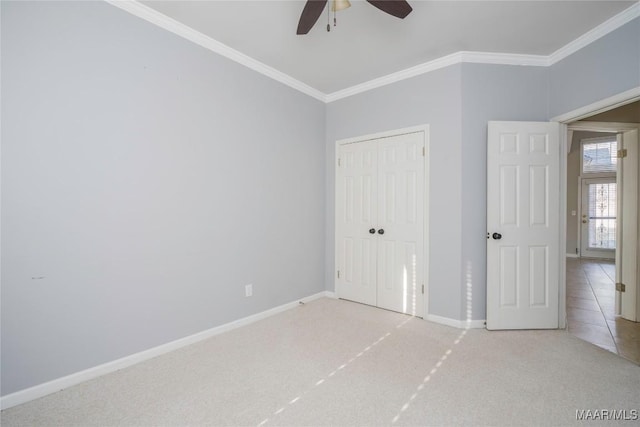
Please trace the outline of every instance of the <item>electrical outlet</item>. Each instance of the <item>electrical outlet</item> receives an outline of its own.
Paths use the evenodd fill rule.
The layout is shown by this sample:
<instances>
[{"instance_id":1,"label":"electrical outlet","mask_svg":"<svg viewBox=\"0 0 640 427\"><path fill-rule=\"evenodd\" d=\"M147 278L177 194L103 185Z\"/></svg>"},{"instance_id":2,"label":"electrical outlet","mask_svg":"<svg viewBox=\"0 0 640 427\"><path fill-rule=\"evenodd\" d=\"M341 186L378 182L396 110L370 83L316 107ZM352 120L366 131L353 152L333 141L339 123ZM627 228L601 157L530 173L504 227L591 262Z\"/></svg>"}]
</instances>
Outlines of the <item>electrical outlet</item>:
<instances>
[{"instance_id":1,"label":"electrical outlet","mask_svg":"<svg viewBox=\"0 0 640 427\"><path fill-rule=\"evenodd\" d=\"M247 297L251 297L253 293L253 291L252 284L249 284L245 285L245 296Z\"/></svg>"}]
</instances>

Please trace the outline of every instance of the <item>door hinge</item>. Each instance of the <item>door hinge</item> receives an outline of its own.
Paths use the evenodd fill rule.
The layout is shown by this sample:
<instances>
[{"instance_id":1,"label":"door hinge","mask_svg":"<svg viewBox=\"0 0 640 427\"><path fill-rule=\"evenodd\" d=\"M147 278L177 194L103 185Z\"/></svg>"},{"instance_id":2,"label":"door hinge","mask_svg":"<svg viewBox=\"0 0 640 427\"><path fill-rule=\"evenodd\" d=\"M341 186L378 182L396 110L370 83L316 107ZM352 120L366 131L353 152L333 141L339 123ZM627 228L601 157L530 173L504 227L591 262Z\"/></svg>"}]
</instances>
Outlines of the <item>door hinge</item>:
<instances>
[{"instance_id":1,"label":"door hinge","mask_svg":"<svg viewBox=\"0 0 640 427\"><path fill-rule=\"evenodd\" d=\"M616 291L622 292L626 292L626 288L625 284L621 283L616 283Z\"/></svg>"},{"instance_id":2,"label":"door hinge","mask_svg":"<svg viewBox=\"0 0 640 427\"><path fill-rule=\"evenodd\" d=\"M338 167L342 166L341 165L341 160L342 159L338 158Z\"/></svg>"},{"instance_id":3,"label":"door hinge","mask_svg":"<svg viewBox=\"0 0 640 427\"><path fill-rule=\"evenodd\" d=\"M340 270L337 270L337 277L339 280L340 276Z\"/></svg>"},{"instance_id":4,"label":"door hinge","mask_svg":"<svg viewBox=\"0 0 640 427\"><path fill-rule=\"evenodd\" d=\"M423 158L426 154L426 150L425 147L422 147L422 152Z\"/></svg>"},{"instance_id":5,"label":"door hinge","mask_svg":"<svg viewBox=\"0 0 640 427\"><path fill-rule=\"evenodd\" d=\"M424 294L424 284L422 284L422 294Z\"/></svg>"},{"instance_id":6,"label":"door hinge","mask_svg":"<svg viewBox=\"0 0 640 427\"><path fill-rule=\"evenodd\" d=\"M617 158L623 158L627 157L627 149L621 149L617 151Z\"/></svg>"}]
</instances>

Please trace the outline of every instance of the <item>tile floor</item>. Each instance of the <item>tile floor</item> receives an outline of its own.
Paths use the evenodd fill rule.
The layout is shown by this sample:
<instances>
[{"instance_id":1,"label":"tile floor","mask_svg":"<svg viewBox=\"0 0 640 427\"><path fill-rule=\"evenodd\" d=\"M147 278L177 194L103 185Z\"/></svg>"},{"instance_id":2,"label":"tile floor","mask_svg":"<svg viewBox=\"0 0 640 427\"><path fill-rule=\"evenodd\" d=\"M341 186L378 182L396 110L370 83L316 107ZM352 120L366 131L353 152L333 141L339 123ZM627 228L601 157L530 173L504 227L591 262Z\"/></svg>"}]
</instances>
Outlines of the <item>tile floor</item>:
<instances>
[{"instance_id":1,"label":"tile floor","mask_svg":"<svg viewBox=\"0 0 640 427\"><path fill-rule=\"evenodd\" d=\"M617 354L640 365L640 323L632 322L621 318L615 315L615 266L613 262L583 259L567 259L567 319L568 329L571 334Z\"/></svg>"}]
</instances>

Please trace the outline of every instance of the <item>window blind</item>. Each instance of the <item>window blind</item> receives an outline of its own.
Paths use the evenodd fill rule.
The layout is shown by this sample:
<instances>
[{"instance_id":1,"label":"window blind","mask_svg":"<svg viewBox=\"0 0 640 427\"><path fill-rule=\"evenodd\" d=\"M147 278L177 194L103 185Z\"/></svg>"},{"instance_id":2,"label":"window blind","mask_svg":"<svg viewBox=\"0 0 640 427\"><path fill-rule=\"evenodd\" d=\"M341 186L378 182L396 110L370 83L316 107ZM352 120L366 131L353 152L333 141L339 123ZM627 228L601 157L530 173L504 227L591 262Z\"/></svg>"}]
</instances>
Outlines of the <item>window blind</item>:
<instances>
[{"instance_id":1,"label":"window blind","mask_svg":"<svg viewBox=\"0 0 640 427\"><path fill-rule=\"evenodd\" d=\"M591 173L605 173L616 172L617 162L617 140L605 141L590 143L584 143L582 146L583 167L582 172L586 174Z\"/></svg>"}]
</instances>

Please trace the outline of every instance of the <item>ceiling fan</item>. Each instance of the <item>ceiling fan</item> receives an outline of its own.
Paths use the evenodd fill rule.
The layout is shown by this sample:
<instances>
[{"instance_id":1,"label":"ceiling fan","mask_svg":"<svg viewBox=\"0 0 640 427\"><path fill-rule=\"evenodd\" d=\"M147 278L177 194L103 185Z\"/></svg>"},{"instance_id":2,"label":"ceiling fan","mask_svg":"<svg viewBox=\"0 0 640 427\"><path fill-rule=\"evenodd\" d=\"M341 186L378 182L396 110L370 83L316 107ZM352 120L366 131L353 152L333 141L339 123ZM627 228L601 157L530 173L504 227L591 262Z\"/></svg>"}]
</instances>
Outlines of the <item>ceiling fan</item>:
<instances>
[{"instance_id":1,"label":"ceiling fan","mask_svg":"<svg viewBox=\"0 0 640 427\"><path fill-rule=\"evenodd\" d=\"M302 35L307 34L317 21L322 13L329 0L307 0L299 20L296 35ZM403 19L412 11L412 7L404 0L367 0L367 2L384 12L401 19ZM335 12L350 7L349 0L331 0L331 10ZM329 23L326 30L329 31ZM335 24L335 14L334 16L334 26Z\"/></svg>"}]
</instances>

